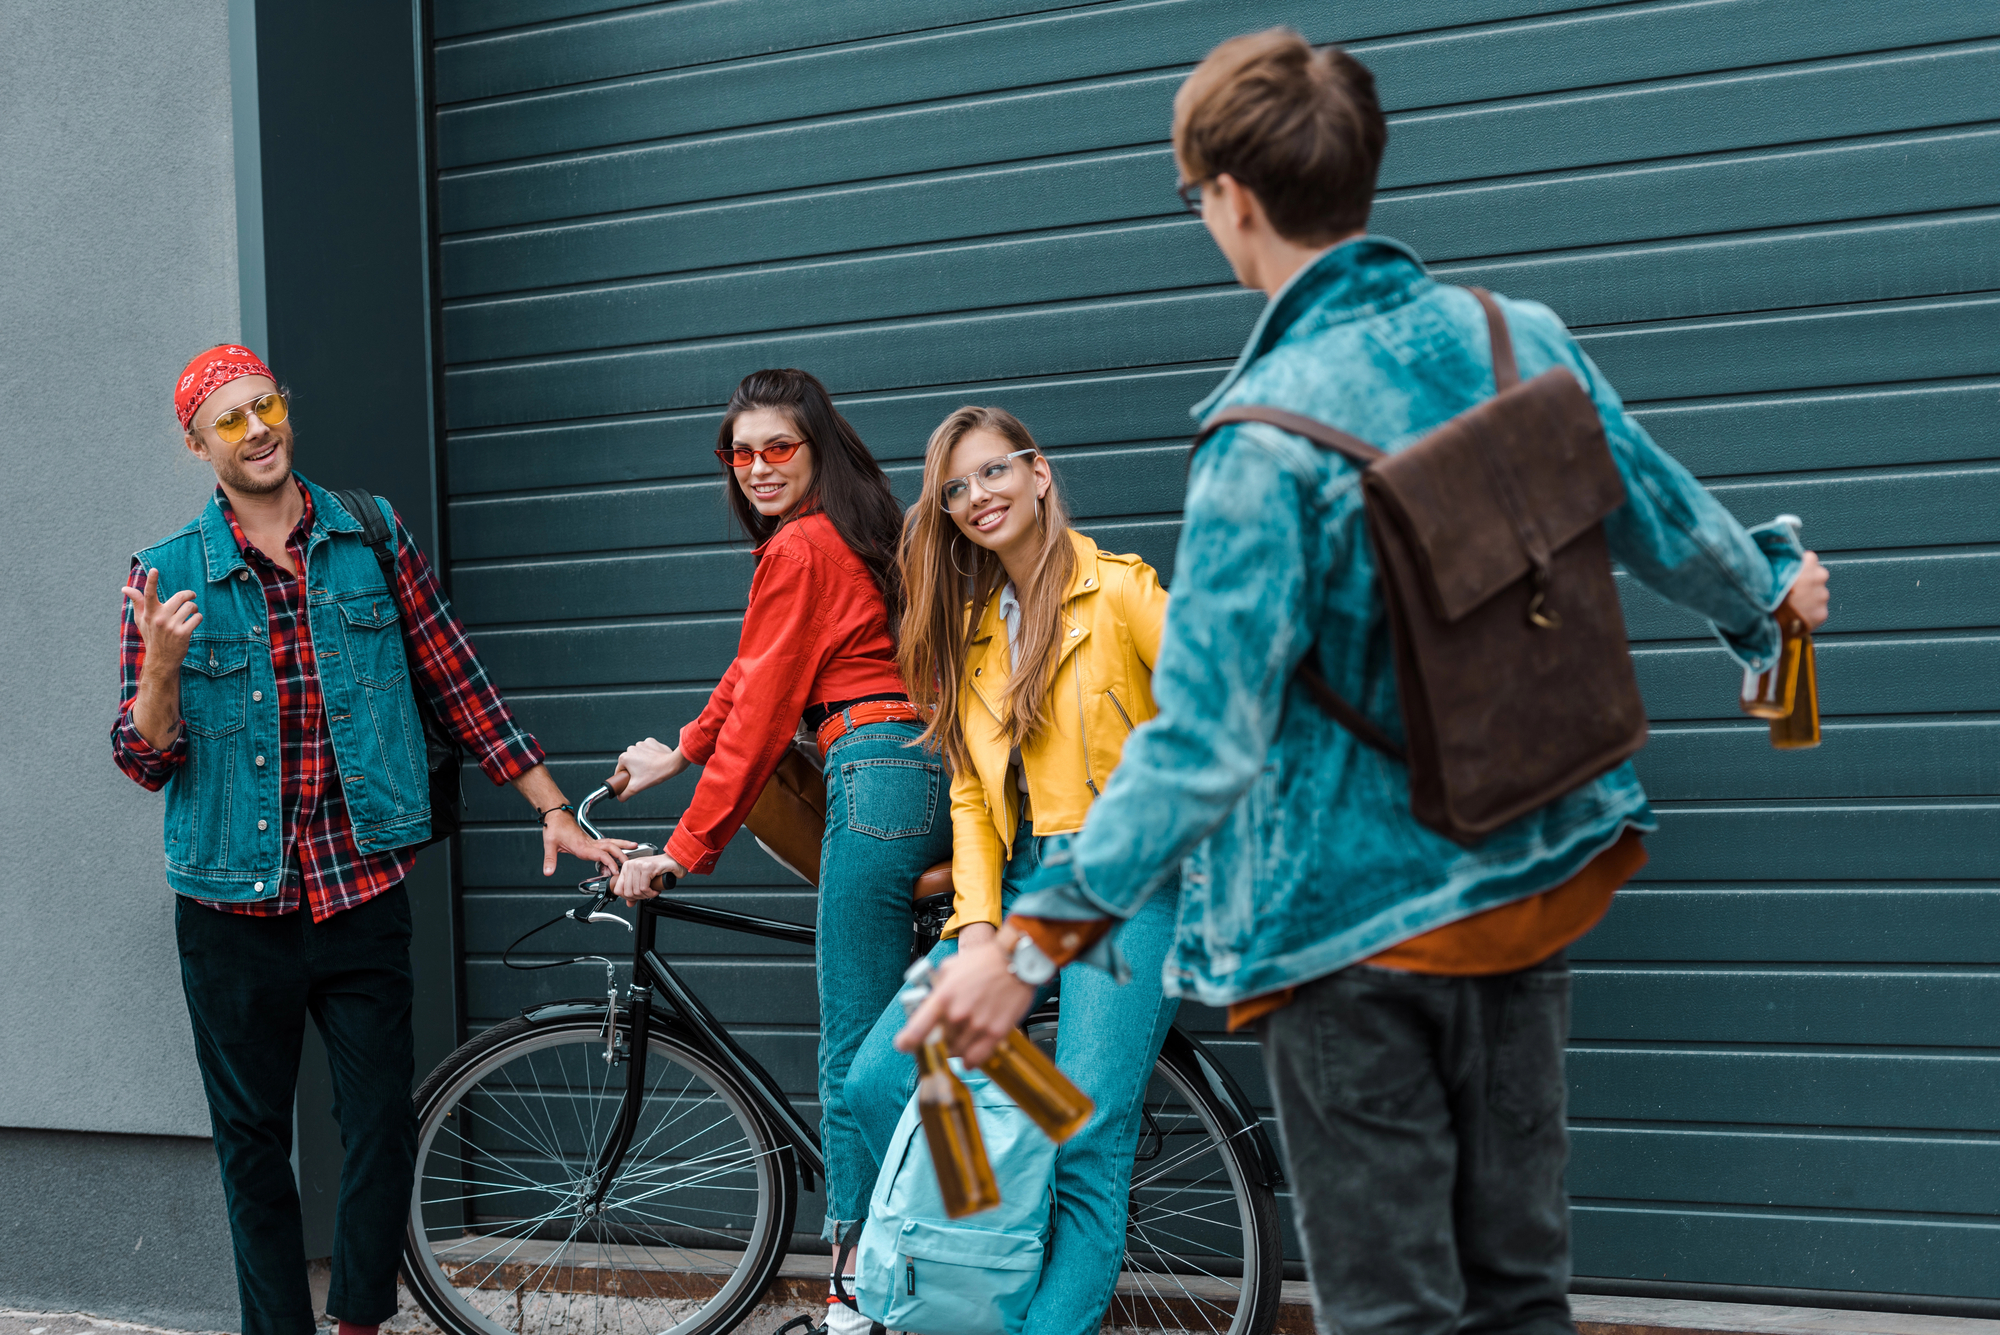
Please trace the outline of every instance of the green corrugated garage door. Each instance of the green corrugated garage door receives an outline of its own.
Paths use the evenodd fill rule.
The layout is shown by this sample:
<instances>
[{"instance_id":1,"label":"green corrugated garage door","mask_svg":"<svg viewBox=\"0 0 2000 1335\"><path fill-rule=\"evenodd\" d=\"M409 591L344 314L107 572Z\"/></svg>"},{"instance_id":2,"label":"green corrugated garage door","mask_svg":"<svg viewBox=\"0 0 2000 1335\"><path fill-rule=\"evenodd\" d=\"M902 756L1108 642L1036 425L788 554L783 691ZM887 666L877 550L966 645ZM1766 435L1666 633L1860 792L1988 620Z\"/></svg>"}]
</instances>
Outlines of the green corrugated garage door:
<instances>
[{"instance_id":1,"label":"green corrugated garage door","mask_svg":"<svg viewBox=\"0 0 2000 1335\"><path fill-rule=\"evenodd\" d=\"M1835 619L1821 645L1827 745L1781 756L1733 713L1733 672L1696 622L1637 591L1629 610L1656 732L1640 766L1663 815L1647 874L1579 950L1573 1070L1577 1270L1588 1282L2000 1297L2000 549L2000 9L1989 3L1727 0L1587 6L1553 0L1076 3L994 0L703 0L606 10L588 0L437 0L435 63L452 584L484 655L578 794L638 735L672 736L730 657L750 562L729 536L709 447L724 396L750 368L800 364L824 377L907 494L928 428L966 400L1009 405L1049 444L1089 531L1170 571L1189 405L1212 385L1258 312L1172 197L1168 103L1187 67L1221 37L1280 21L1352 46L1376 70L1393 123L1376 229L1412 242L1444 274L1550 303L1658 435L1746 519L1795 510L1836 571ZM506 796L474 783L479 824L463 839L465 998L473 1026L591 980L503 972L497 950L563 896L531 883L533 837ZM676 952L791 1090L810 1098L814 1026L809 960L691 931ZM808 920L812 905L744 840L703 888L755 911ZM686 801L683 783L627 813L655 830Z\"/></svg>"}]
</instances>

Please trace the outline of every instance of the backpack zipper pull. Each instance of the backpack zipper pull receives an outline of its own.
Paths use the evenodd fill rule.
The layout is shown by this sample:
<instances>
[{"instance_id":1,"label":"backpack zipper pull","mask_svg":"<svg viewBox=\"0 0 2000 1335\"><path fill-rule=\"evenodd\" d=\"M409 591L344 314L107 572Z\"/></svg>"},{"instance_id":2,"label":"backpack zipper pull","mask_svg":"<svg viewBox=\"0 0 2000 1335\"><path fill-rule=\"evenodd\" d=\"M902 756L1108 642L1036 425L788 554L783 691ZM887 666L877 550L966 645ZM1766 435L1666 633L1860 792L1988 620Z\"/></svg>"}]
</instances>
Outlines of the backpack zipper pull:
<instances>
[{"instance_id":1,"label":"backpack zipper pull","mask_svg":"<svg viewBox=\"0 0 2000 1335\"><path fill-rule=\"evenodd\" d=\"M916 1277L913 1257L906 1257L906 1294L913 1297L916 1293Z\"/></svg>"}]
</instances>

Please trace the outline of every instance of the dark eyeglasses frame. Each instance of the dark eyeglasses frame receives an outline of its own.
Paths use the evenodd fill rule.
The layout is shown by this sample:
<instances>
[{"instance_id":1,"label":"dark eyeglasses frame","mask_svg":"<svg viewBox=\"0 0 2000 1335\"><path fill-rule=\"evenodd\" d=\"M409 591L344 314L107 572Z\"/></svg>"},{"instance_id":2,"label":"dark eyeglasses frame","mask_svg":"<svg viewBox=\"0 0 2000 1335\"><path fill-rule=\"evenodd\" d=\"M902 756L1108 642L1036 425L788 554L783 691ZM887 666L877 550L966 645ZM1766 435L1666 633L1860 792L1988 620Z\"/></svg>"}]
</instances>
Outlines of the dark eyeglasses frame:
<instances>
[{"instance_id":1,"label":"dark eyeglasses frame","mask_svg":"<svg viewBox=\"0 0 2000 1335\"><path fill-rule=\"evenodd\" d=\"M731 468L752 466L755 461L760 459L768 464L775 465L787 462L810 441L772 443L761 449L749 449L744 447L716 448L714 453L724 466ZM739 462L735 456L746 455L751 457Z\"/></svg>"},{"instance_id":2,"label":"dark eyeglasses frame","mask_svg":"<svg viewBox=\"0 0 2000 1335\"><path fill-rule=\"evenodd\" d=\"M1176 186L1176 192L1185 208L1197 217L1202 217L1202 189L1210 178L1204 178L1200 180L1188 182Z\"/></svg>"}]
</instances>

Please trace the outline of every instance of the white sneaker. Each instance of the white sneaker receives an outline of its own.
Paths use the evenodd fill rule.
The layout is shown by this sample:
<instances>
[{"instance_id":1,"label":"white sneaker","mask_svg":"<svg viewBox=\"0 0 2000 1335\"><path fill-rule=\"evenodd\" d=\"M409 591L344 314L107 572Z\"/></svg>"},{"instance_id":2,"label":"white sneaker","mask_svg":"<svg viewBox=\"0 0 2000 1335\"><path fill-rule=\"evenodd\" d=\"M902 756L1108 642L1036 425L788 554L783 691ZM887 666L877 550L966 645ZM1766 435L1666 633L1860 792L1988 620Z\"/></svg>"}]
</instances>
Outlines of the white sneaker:
<instances>
[{"instance_id":1,"label":"white sneaker","mask_svg":"<svg viewBox=\"0 0 2000 1335\"><path fill-rule=\"evenodd\" d=\"M868 1317L838 1301L830 1301L824 1328L826 1335L870 1335L873 1330L878 1329Z\"/></svg>"}]
</instances>

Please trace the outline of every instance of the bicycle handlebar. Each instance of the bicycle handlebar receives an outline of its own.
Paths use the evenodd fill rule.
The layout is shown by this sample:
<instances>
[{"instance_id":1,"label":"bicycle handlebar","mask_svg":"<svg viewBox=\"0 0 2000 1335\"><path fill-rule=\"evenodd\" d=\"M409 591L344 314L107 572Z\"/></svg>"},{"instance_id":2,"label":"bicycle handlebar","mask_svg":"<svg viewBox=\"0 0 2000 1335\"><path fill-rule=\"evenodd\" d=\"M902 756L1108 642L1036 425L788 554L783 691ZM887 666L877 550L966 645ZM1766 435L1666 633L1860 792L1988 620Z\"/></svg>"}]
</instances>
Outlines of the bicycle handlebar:
<instances>
[{"instance_id":1,"label":"bicycle handlebar","mask_svg":"<svg viewBox=\"0 0 2000 1335\"><path fill-rule=\"evenodd\" d=\"M580 827L594 839L602 839L606 837L591 821L589 814L595 804L603 798L612 794L609 785L599 787L585 798L576 810L576 818Z\"/></svg>"},{"instance_id":2,"label":"bicycle handlebar","mask_svg":"<svg viewBox=\"0 0 2000 1335\"><path fill-rule=\"evenodd\" d=\"M575 814L579 826L594 839L603 839L608 837L593 824L588 815L596 803L613 792L606 784L591 792L579 805ZM610 897L610 876L597 876L578 883L577 889L581 893L595 895L606 902ZM655 890L662 891L673 889L677 879L668 873L662 873L653 879L652 885ZM628 851L627 856L656 856L663 850L649 843L642 843Z\"/></svg>"}]
</instances>

